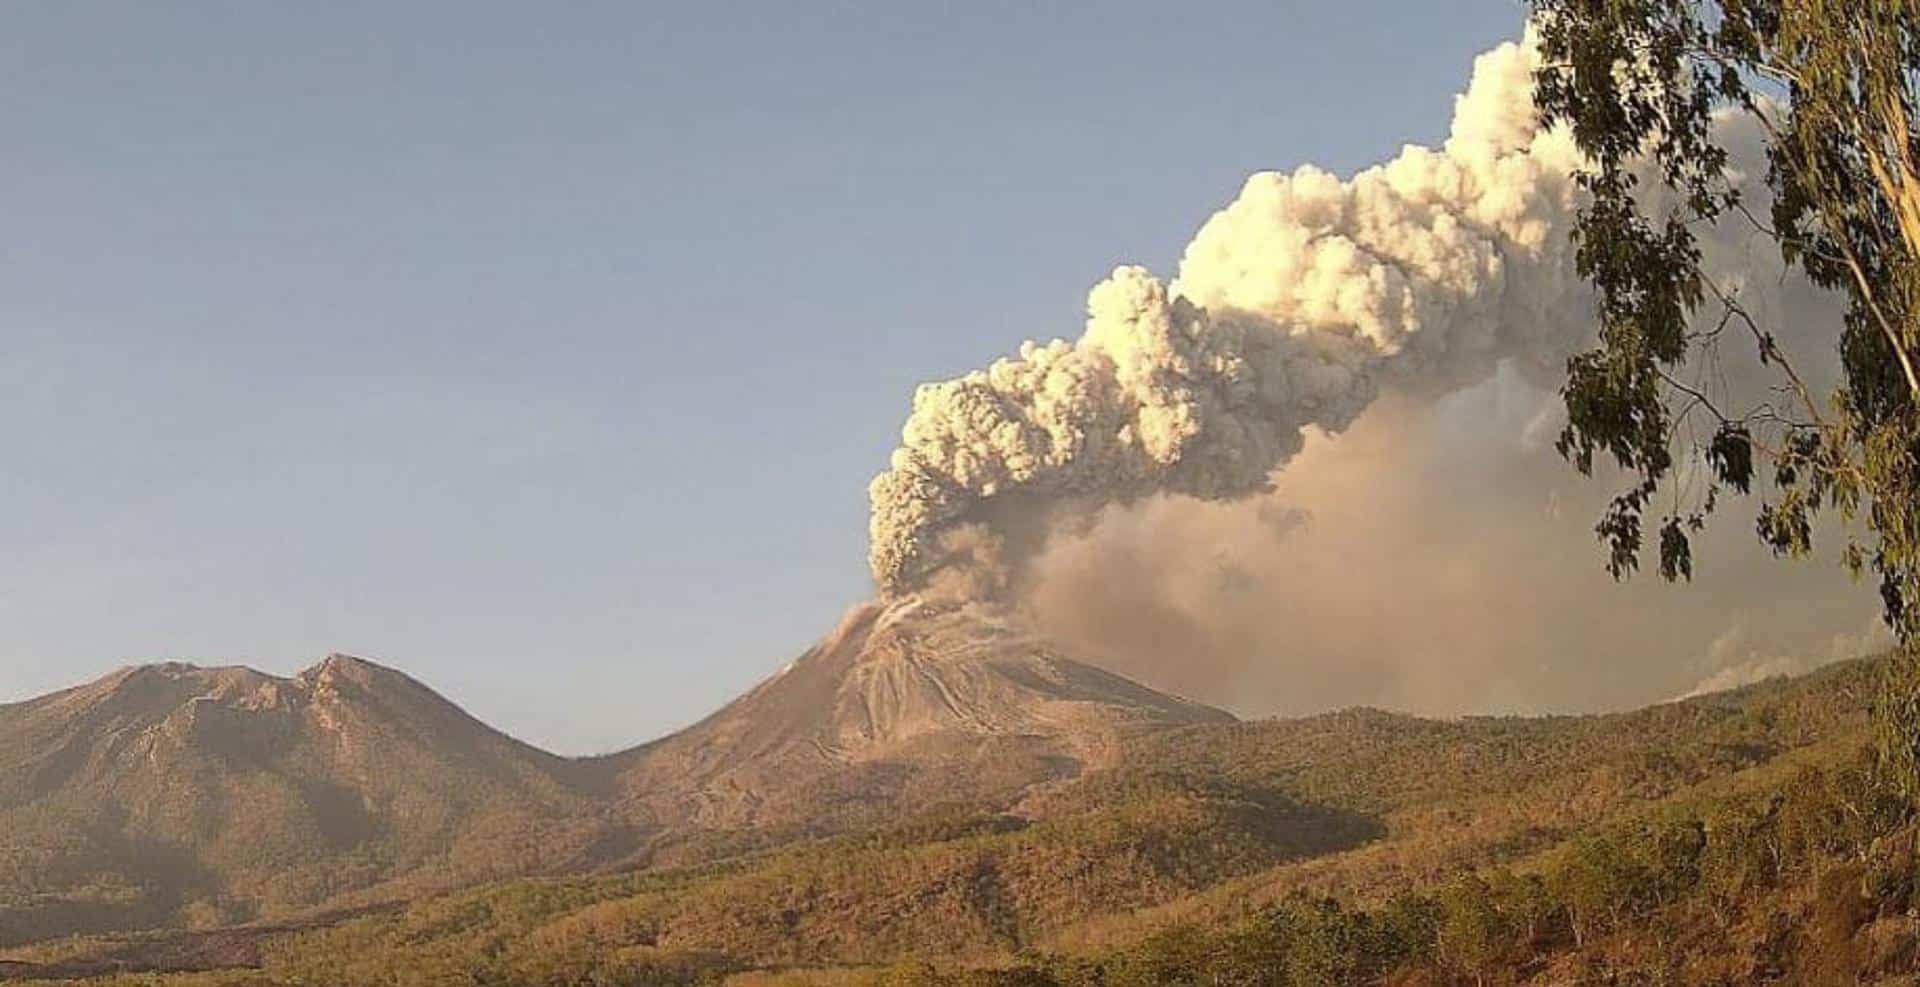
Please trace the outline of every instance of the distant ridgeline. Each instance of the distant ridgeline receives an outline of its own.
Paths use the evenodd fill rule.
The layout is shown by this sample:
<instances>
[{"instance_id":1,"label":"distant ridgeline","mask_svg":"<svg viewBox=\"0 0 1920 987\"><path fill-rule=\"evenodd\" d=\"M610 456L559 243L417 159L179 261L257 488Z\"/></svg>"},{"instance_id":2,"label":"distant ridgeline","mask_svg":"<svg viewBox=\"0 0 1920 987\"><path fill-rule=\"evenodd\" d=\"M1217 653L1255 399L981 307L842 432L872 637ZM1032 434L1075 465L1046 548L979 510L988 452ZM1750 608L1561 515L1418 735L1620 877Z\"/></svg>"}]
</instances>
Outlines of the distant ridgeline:
<instances>
[{"instance_id":1,"label":"distant ridgeline","mask_svg":"<svg viewBox=\"0 0 1920 987\"><path fill-rule=\"evenodd\" d=\"M904 602L858 609L818 647L738 701L679 735L608 758L562 760L503 737L399 673L340 656L289 680L238 669L144 668L0 711L0 928L0 979L94 976L125 970L177 971L180 984L653 984L740 977L742 983L1476 983L1818 983L1913 961L1911 829L1905 813L1871 782L1868 713L1881 671L1873 661L1621 715L1431 721L1365 710L1247 724L1061 657L989 611Z\"/></svg>"},{"instance_id":2,"label":"distant ridgeline","mask_svg":"<svg viewBox=\"0 0 1920 987\"><path fill-rule=\"evenodd\" d=\"M1039 783L1067 779L1110 762L1126 735L1175 725L1232 722L1228 716L1057 655L993 614L906 601L857 608L828 639L741 699L680 734L620 754L579 760L549 755L488 728L409 676L339 654L292 678L175 663L124 669L95 683L0 709L0 946L80 933L167 927L208 928L370 906L516 875L629 869L659 861L697 859L869 827L938 801L1001 812Z\"/></svg>"}]
</instances>

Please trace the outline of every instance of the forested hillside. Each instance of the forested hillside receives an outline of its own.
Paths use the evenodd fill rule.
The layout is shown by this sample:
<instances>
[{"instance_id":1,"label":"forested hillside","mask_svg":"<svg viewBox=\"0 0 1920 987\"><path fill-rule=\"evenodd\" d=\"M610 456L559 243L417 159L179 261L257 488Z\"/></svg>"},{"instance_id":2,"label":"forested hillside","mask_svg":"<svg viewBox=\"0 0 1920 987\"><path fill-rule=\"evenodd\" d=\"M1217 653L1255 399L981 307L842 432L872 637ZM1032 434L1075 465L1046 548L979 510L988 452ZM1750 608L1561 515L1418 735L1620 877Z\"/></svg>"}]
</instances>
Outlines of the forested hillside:
<instances>
[{"instance_id":1,"label":"forested hillside","mask_svg":"<svg viewBox=\"0 0 1920 987\"><path fill-rule=\"evenodd\" d=\"M1361 709L1292 721L1180 726L1135 736L1115 766L1037 790L1006 811L983 813L962 804L851 835L614 876L506 882L308 930L264 930L196 947L176 939L65 942L13 953L17 975L95 972L141 962L185 968L259 964L205 975L212 983L499 984L643 984L729 977L754 982L1236 983L1472 982L1499 969L1518 979L1650 972L1675 954L1651 945L1672 936L1695 936L1706 957L1679 982L1742 983L1758 969L1800 970L1818 933L1883 966L1906 939L1901 882L1888 851L1909 838L1903 816L1874 794L1864 753L1880 664L1862 661L1795 679L1614 716L1431 721Z\"/></svg>"}]
</instances>

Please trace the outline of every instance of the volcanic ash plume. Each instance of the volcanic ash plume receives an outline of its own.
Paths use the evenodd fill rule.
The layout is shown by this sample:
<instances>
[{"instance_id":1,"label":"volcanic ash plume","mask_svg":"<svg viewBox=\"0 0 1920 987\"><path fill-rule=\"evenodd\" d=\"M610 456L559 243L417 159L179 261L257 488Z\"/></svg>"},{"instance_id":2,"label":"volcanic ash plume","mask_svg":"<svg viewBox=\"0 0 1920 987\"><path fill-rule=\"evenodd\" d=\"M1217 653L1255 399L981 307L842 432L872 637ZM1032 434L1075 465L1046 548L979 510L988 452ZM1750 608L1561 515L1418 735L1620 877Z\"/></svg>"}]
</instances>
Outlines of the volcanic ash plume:
<instances>
[{"instance_id":1,"label":"volcanic ash plume","mask_svg":"<svg viewBox=\"0 0 1920 987\"><path fill-rule=\"evenodd\" d=\"M1535 46L1512 42L1479 57L1442 149L1407 146L1396 158L1345 181L1312 166L1251 176L1234 202L1210 218L1187 249L1172 285L1137 267L1121 267L1090 292L1085 332L1076 342L1024 343L1018 355L957 379L921 386L888 470L872 481L870 565L881 590L894 594L922 587L943 571L1018 562L1033 545L1000 545L1009 513L1046 516L1064 505L1077 514L1159 493L1232 500L1269 489L1269 475L1302 448L1302 429L1342 430L1388 385L1422 394L1449 391L1486 378L1503 359L1556 372L1592 325L1592 309L1574 272L1568 236L1578 193L1569 176L1580 158L1566 134L1539 128L1531 96ZM992 587L977 575L967 577L970 593Z\"/></svg>"}]
</instances>

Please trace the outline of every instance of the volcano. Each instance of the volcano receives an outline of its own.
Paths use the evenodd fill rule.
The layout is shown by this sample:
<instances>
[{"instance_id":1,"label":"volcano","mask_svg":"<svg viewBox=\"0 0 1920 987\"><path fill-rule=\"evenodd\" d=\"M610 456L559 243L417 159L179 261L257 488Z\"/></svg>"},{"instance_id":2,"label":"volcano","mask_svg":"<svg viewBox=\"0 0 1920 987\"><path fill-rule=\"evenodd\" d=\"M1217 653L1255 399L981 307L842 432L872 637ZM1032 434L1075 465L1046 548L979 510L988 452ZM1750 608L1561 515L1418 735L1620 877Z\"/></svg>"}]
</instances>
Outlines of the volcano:
<instances>
[{"instance_id":1,"label":"volcano","mask_svg":"<svg viewBox=\"0 0 1920 987\"><path fill-rule=\"evenodd\" d=\"M570 762L510 739L403 673L347 655L333 655L294 677L278 677L242 667L205 668L179 661L125 668L89 684L26 702L0 706L0 943L103 929L242 921L351 900L399 896L500 875L582 867L621 826L609 823Z\"/></svg>"},{"instance_id":2,"label":"volcano","mask_svg":"<svg viewBox=\"0 0 1920 987\"><path fill-rule=\"evenodd\" d=\"M1059 654L1001 610L907 599L856 606L823 641L733 703L681 732L619 754L582 760L558 757L507 737L399 670L337 654L292 677L177 662L130 667L83 686L0 708L0 944L81 932L250 921L390 899L501 876L640 864L717 831L741 833L744 846L766 846L794 836L843 832L947 805L1003 812L1040 787L1113 763L1129 735L1168 726L1232 721L1224 712L1172 697Z\"/></svg>"},{"instance_id":3,"label":"volcano","mask_svg":"<svg viewBox=\"0 0 1920 987\"><path fill-rule=\"evenodd\" d=\"M1231 722L1231 714L1160 692L1061 654L1003 609L982 603L945 604L911 596L856 605L821 642L745 695L690 728L617 758L623 788L655 821L729 826L808 822L817 826L844 812L862 815L925 801L1000 802L1036 783L1111 764L1126 733L1172 725Z\"/></svg>"}]
</instances>

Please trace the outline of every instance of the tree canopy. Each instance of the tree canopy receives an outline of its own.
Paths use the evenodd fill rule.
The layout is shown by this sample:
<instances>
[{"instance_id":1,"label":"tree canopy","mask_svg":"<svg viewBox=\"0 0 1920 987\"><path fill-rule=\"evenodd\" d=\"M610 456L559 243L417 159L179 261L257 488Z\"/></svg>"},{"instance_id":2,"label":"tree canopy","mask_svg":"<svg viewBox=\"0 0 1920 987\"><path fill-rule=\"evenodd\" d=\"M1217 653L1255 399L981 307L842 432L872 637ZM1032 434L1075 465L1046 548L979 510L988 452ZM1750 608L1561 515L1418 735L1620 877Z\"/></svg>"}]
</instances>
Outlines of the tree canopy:
<instances>
[{"instance_id":1,"label":"tree canopy","mask_svg":"<svg viewBox=\"0 0 1920 987\"><path fill-rule=\"evenodd\" d=\"M1557 447L1583 473L1610 459L1631 478L1597 525L1616 577L1631 573L1651 550L1665 579L1692 576L1692 541L1725 491L1761 490L1758 536L1779 555L1810 552L1817 516L1830 511L1850 521L1843 557L1854 571L1877 575L1889 625L1906 642L1920 633L1920 283L1920 172L1912 127L1920 52L1920 4L1897 0L1533 0L1542 49L1536 97L1547 122L1566 126L1590 163L1578 179L1590 195L1576 228L1578 272L1597 289L1598 344L1570 361L1564 392L1569 419ZM1745 223L1776 241L1786 263L1845 301L1832 326L1771 324L1702 270L1703 231L1724 223ZM1687 370L1735 342L1749 348L1773 377L1764 395L1729 395ZM1765 143L1768 205L1732 172L1725 122L1749 122ZM1796 360L1838 358L1837 384L1821 386ZM1828 352L1788 351L1780 342L1789 333ZM1655 497L1667 486L1688 486L1690 497Z\"/></svg>"}]
</instances>

